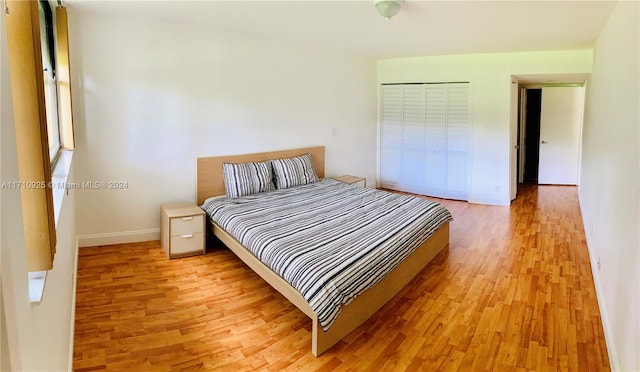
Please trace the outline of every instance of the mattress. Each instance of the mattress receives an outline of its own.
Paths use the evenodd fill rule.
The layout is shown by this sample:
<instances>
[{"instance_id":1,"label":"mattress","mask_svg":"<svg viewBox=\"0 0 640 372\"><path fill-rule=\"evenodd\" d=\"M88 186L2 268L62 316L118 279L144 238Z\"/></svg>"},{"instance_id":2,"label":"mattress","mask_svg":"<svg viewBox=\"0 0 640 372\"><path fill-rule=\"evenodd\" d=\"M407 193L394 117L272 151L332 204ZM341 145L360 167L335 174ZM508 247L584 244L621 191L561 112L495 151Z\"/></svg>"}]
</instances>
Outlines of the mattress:
<instances>
[{"instance_id":1,"label":"mattress","mask_svg":"<svg viewBox=\"0 0 640 372\"><path fill-rule=\"evenodd\" d=\"M320 182L236 198L209 198L202 206L210 219L231 235L263 263L285 280L303 296L317 315L323 330L327 331L336 319L341 308L381 280L445 223L452 221L451 213L439 203L420 198L350 185L330 179L324 179Z\"/></svg>"}]
</instances>

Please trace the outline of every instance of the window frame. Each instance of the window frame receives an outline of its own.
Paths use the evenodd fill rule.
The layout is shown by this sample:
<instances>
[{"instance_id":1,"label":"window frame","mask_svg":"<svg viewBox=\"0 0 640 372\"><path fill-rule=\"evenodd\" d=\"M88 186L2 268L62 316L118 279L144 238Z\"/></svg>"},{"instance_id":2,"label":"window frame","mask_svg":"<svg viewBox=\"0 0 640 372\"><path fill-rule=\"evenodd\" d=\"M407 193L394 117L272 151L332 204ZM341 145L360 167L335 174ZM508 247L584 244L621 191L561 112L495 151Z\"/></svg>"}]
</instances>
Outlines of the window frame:
<instances>
[{"instance_id":1,"label":"window frame","mask_svg":"<svg viewBox=\"0 0 640 372\"><path fill-rule=\"evenodd\" d=\"M52 269L56 248L56 223L65 193L61 189L67 179L72 151L74 147L71 96L67 15L65 6L52 4L47 0L32 1L14 0L5 0L8 60L11 85L18 166L18 180L7 180L2 186L20 188L27 271L34 274ZM57 119L58 137L61 146L56 146L55 156L50 156L48 140L47 112L45 98L45 74L43 64L42 35L40 31L41 7L49 9L51 25L46 44L54 46L49 54L49 58L55 58L51 73L55 78L56 103L51 105L56 108L54 115ZM52 11L55 6L55 18Z\"/></svg>"},{"instance_id":2,"label":"window frame","mask_svg":"<svg viewBox=\"0 0 640 372\"><path fill-rule=\"evenodd\" d=\"M60 134L62 129L59 112L60 103L58 99L57 63L56 32L56 24L51 5L48 0L38 0L40 34L41 36L40 42L43 62L43 77L45 101L45 108L47 119L47 128L48 146L51 168L53 169L63 148Z\"/></svg>"}]
</instances>

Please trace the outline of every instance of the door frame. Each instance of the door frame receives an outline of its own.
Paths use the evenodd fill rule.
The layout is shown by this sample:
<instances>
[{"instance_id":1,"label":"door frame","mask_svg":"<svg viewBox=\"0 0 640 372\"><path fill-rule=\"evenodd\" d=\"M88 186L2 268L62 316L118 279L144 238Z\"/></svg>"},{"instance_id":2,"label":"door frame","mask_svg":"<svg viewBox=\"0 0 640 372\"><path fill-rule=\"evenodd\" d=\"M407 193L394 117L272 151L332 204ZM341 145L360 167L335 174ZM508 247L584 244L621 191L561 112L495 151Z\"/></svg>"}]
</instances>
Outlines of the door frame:
<instances>
[{"instance_id":1,"label":"door frame","mask_svg":"<svg viewBox=\"0 0 640 372\"><path fill-rule=\"evenodd\" d=\"M513 201L517 196L518 182L519 178L518 166L519 158L518 154L521 149L519 145L520 138L519 133L520 119L519 121L520 97L520 88L550 86L555 85L578 84L582 84L586 92L587 83L590 76L589 72L582 74L515 74L510 76L510 95L511 99L510 106L510 135L509 152L510 160L510 200ZM580 182L580 167L582 154L581 149L581 141L580 139L578 173L578 189ZM581 123L583 121L585 106L584 103L581 114ZM582 131L583 125L581 124L580 138L582 138Z\"/></svg>"},{"instance_id":2,"label":"door frame","mask_svg":"<svg viewBox=\"0 0 640 372\"><path fill-rule=\"evenodd\" d=\"M521 87L519 89L519 128L517 136L518 136L518 184L523 183L524 181L524 170L526 149L525 136L527 128L526 112L527 108L527 88Z\"/></svg>"}]
</instances>

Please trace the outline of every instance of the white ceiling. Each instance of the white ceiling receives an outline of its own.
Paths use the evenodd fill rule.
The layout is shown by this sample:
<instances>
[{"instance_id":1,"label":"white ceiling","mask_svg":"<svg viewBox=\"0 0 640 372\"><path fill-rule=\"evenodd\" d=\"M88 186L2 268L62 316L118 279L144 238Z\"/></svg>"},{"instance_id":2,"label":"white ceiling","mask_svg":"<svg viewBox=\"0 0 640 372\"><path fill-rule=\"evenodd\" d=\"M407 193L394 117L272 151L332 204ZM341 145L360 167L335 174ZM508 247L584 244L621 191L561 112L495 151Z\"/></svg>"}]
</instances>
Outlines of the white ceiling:
<instances>
[{"instance_id":1,"label":"white ceiling","mask_svg":"<svg viewBox=\"0 0 640 372\"><path fill-rule=\"evenodd\" d=\"M594 47L597 38L615 4L612 0L594 1L404 1L400 12L388 22L377 13L372 0L342 1L226 1L120 1L108 0L98 1L68 0L64 4L81 14L85 12L96 12L160 18L183 22L208 24L220 29L337 48L375 59L403 57L470 53L582 49Z\"/></svg>"}]
</instances>

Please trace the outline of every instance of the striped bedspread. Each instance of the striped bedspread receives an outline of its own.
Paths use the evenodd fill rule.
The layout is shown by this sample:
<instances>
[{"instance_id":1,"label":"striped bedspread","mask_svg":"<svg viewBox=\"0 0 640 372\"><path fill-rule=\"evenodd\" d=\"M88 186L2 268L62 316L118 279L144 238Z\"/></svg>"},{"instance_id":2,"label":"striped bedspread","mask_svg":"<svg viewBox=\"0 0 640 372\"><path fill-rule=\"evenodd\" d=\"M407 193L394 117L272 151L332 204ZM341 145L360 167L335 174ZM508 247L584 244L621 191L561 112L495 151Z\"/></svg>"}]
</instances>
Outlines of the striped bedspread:
<instances>
[{"instance_id":1,"label":"striped bedspread","mask_svg":"<svg viewBox=\"0 0 640 372\"><path fill-rule=\"evenodd\" d=\"M348 185L329 178L316 183L237 198L213 198L206 201L202 207L213 221L235 238L261 261L300 292L315 312L323 329L327 332L343 307L367 289L373 286L398 265L441 226L453 219L448 210L440 204L419 198Z\"/></svg>"}]
</instances>

